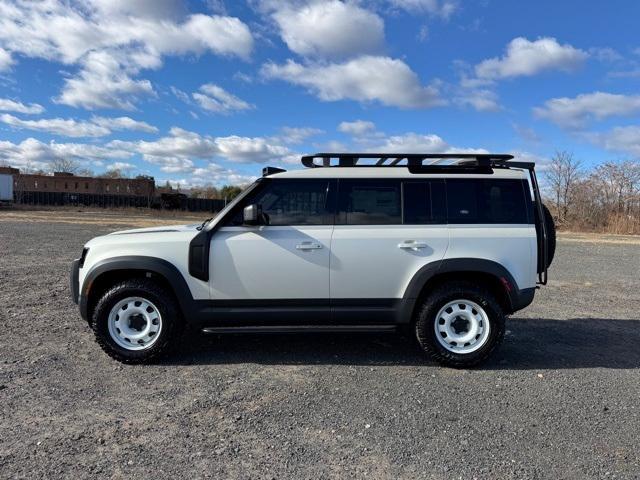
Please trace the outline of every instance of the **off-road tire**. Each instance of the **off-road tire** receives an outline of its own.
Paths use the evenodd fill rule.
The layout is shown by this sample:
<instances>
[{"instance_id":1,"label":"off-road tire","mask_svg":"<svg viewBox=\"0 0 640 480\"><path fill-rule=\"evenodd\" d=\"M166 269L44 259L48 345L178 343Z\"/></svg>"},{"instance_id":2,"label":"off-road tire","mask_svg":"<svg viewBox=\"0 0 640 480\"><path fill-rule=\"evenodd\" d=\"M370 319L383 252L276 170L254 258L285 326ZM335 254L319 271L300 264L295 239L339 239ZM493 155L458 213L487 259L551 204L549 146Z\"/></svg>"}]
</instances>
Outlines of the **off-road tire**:
<instances>
[{"instance_id":1,"label":"off-road tire","mask_svg":"<svg viewBox=\"0 0 640 480\"><path fill-rule=\"evenodd\" d=\"M101 296L94 309L90 321L90 325L94 332L96 341L105 352L114 359L122 363L131 364L153 363L170 352L178 343L183 330L183 323L178 306L173 294L152 280L145 278L136 278L123 281L111 287ZM140 297L150 300L156 306L162 317L162 328L159 333L159 337L148 349L140 350L128 350L118 345L111 336L108 329L108 318L111 310L117 302L128 297Z\"/></svg>"},{"instance_id":2,"label":"off-road tire","mask_svg":"<svg viewBox=\"0 0 640 480\"><path fill-rule=\"evenodd\" d=\"M505 329L505 316L502 309L492 294L481 286L465 281L451 281L440 286L426 296L416 309L414 326L417 340L423 351L434 360L443 365L455 368L463 368L475 366L486 360L490 356L503 340ZM486 313L490 324L489 335L484 345L474 352L462 354L452 352L441 345L436 336L435 324L438 320L436 317L441 309L448 303L457 300L469 300L480 306Z\"/></svg>"}]
</instances>

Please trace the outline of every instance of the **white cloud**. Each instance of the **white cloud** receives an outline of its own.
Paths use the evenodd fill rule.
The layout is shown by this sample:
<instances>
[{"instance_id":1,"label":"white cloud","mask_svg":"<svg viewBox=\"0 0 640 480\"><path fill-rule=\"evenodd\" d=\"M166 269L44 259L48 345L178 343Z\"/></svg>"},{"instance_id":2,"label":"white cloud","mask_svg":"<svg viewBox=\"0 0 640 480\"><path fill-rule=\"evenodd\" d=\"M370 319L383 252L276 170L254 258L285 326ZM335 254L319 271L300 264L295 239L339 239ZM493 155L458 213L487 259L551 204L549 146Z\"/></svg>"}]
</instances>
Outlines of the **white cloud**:
<instances>
[{"instance_id":1,"label":"white cloud","mask_svg":"<svg viewBox=\"0 0 640 480\"><path fill-rule=\"evenodd\" d=\"M345 133L352 136L360 137L372 133L376 131L376 127L374 123L370 121L357 120L350 122L344 121L339 124L338 129L340 132Z\"/></svg>"},{"instance_id":2,"label":"white cloud","mask_svg":"<svg viewBox=\"0 0 640 480\"><path fill-rule=\"evenodd\" d=\"M217 85L209 83L201 86L198 92L192 94L195 101L205 110L217 113L227 114L236 111L248 110L254 108L254 106L232 94Z\"/></svg>"},{"instance_id":3,"label":"white cloud","mask_svg":"<svg viewBox=\"0 0 640 480\"><path fill-rule=\"evenodd\" d=\"M6 62L13 53L81 67L78 75L66 81L64 89L58 99L60 103L87 108L118 108L131 109L135 100L142 95L152 94L153 90L149 81L135 78L141 70L160 68L163 56L211 53L224 56L234 56L247 59L253 48L253 37L247 25L237 18L218 15L186 14L180 2L170 0L130 2L124 1L92 0L84 4L73 2L48 0L44 2L19 2L3 4L0 8L0 43L9 56L4 56Z\"/></svg>"},{"instance_id":4,"label":"white cloud","mask_svg":"<svg viewBox=\"0 0 640 480\"><path fill-rule=\"evenodd\" d=\"M581 128L591 119L601 120L612 116L627 116L640 113L640 95L630 95L614 94L603 92L594 92L589 94L581 94L574 98L563 97L551 99L545 102L544 106L534 108L534 112L537 117L547 119L565 128Z\"/></svg>"},{"instance_id":5,"label":"white cloud","mask_svg":"<svg viewBox=\"0 0 640 480\"><path fill-rule=\"evenodd\" d=\"M153 133L158 129L144 122L136 121L128 117L118 117L114 118L100 117L92 117L90 121L70 119L55 118L32 120L27 120L21 119L9 114L1 114L0 121L16 128L33 130L47 132L52 134L70 137L99 137L111 134L113 130L132 130L143 131Z\"/></svg>"},{"instance_id":6,"label":"white cloud","mask_svg":"<svg viewBox=\"0 0 640 480\"><path fill-rule=\"evenodd\" d=\"M497 57L485 60L475 67L475 74L482 79L496 79L523 76L531 76L547 70L571 71L579 67L588 56L586 52L567 44L562 45L554 38L546 37L531 41L521 36L512 40L508 45L505 53L501 58Z\"/></svg>"},{"instance_id":7,"label":"white cloud","mask_svg":"<svg viewBox=\"0 0 640 480\"><path fill-rule=\"evenodd\" d=\"M244 137L238 136L216 137L205 136L173 126L169 135L154 141L146 141L128 142L117 140L110 142L106 145L111 148L136 152L142 155L144 160L154 164L163 166L165 171L187 171L193 166L192 159L202 159L209 160L220 157L236 163L263 163L270 160L279 161L292 153L287 147L262 137Z\"/></svg>"},{"instance_id":8,"label":"white cloud","mask_svg":"<svg viewBox=\"0 0 640 480\"><path fill-rule=\"evenodd\" d=\"M622 61L625 58L617 51L609 47L593 47L588 50L589 55L597 60L602 62L613 63Z\"/></svg>"},{"instance_id":9,"label":"white cloud","mask_svg":"<svg viewBox=\"0 0 640 480\"><path fill-rule=\"evenodd\" d=\"M426 13L442 17L446 19L450 17L452 13L454 13L458 6L458 2L454 0L388 0L393 6L404 9L412 13Z\"/></svg>"},{"instance_id":10,"label":"white cloud","mask_svg":"<svg viewBox=\"0 0 640 480\"><path fill-rule=\"evenodd\" d=\"M364 102L377 101L385 105L406 108L424 108L442 104L435 86L422 86L417 75L401 60L376 56L363 56L343 63L302 65L291 60L281 66L270 62L262 67L262 73L266 78L279 79L305 87L324 101L334 101L348 99Z\"/></svg>"},{"instance_id":11,"label":"white cloud","mask_svg":"<svg viewBox=\"0 0 640 480\"><path fill-rule=\"evenodd\" d=\"M488 153L488 151L481 148L459 147L451 145L440 136L433 134L421 134L413 132L408 132L403 134L388 136L380 143L371 147L371 151L403 153Z\"/></svg>"},{"instance_id":12,"label":"white cloud","mask_svg":"<svg viewBox=\"0 0 640 480\"><path fill-rule=\"evenodd\" d=\"M513 161L532 162L536 164L536 169L538 172L546 170L550 166L551 159L548 157L525 151L513 151L509 153L511 153L514 157ZM541 179L539 180L543 181L545 180L539 177Z\"/></svg>"},{"instance_id":13,"label":"white cloud","mask_svg":"<svg viewBox=\"0 0 640 480\"><path fill-rule=\"evenodd\" d=\"M617 127L605 132L598 132L586 133L585 137L593 143L607 150L618 152L640 158L640 126L626 126L624 127Z\"/></svg>"},{"instance_id":14,"label":"white cloud","mask_svg":"<svg viewBox=\"0 0 640 480\"><path fill-rule=\"evenodd\" d=\"M83 66L78 76L66 80L62 93L55 101L62 104L89 109L106 108L130 110L134 110L134 103L140 96L156 94L149 80L135 80L124 70L120 62L110 52L91 52L83 62Z\"/></svg>"},{"instance_id":15,"label":"white cloud","mask_svg":"<svg viewBox=\"0 0 640 480\"><path fill-rule=\"evenodd\" d=\"M140 131L148 133L157 133L158 129L154 126L142 121L138 121L126 116L116 117L112 118L106 117L93 116L90 121L97 125L107 128L112 131L117 130L127 130Z\"/></svg>"},{"instance_id":16,"label":"white cloud","mask_svg":"<svg viewBox=\"0 0 640 480\"><path fill-rule=\"evenodd\" d=\"M442 153L449 149L449 145L440 136L433 134L420 134L411 132L406 134L391 136L385 139L383 143L376 147L376 151L385 152L418 153Z\"/></svg>"},{"instance_id":17,"label":"white cloud","mask_svg":"<svg viewBox=\"0 0 640 480\"><path fill-rule=\"evenodd\" d=\"M274 137L275 140L286 144L299 144L303 142L308 138L322 134L324 131L320 129L309 127L282 127L280 135Z\"/></svg>"},{"instance_id":18,"label":"white cloud","mask_svg":"<svg viewBox=\"0 0 640 480\"><path fill-rule=\"evenodd\" d=\"M161 171L168 173L183 173L192 172L194 168L194 164L193 161L187 158L173 157L156 157L147 155L144 159L148 162L159 166Z\"/></svg>"},{"instance_id":19,"label":"white cloud","mask_svg":"<svg viewBox=\"0 0 640 480\"><path fill-rule=\"evenodd\" d=\"M467 90L463 89L462 93L455 99L456 103L463 106L469 106L480 112L491 112L500 110L501 108L498 102L498 95L493 90L485 89L475 89Z\"/></svg>"},{"instance_id":20,"label":"white cloud","mask_svg":"<svg viewBox=\"0 0 640 480\"><path fill-rule=\"evenodd\" d=\"M297 8L287 6L275 12L273 16L280 29L282 39L292 51L302 56L315 57L343 58L356 55L377 53L382 50L384 43L384 23L379 16L354 4L334 0L332 1L311 3Z\"/></svg>"},{"instance_id":21,"label":"white cloud","mask_svg":"<svg viewBox=\"0 0 640 480\"><path fill-rule=\"evenodd\" d=\"M267 139L259 137L243 137L232 135L234 136L222 137L216 138L215 142L218 148L219 155L233 162L242 163L264 163L268 161L279 161L292 153L287 147L271 144Z\"/></svg>"},{"instance_id":22,"label":"white cloud","mask_svg":"<svg viewBox=\"0 0 640 480\"><path fill-rule=\"evenodd\" d=\"M69 137L98 137L107 135L111 132L108 128L89 122L58 118L31 120L23 120L9 114L1 114L0 121L13 127L41 131Z\"/></svg>"},{"instance_id":23,"label":"white cloud","mask_svg":"<svg viewBox=\"0 0 640 480\"><path fill-rule=\"evenodd\" d=\"M20 102L14 101L10 99L4 98L0 98L0 111L8 111L26 114L38 114L43 113L45 109L41 105L34 103L27 105Z\"/></svg>"},{"instance_id":24,"label":"white cloud","mask_svg":"<svg viewBox=\"0 0 640 480\"><path fill-rule=\"evenodd\" d=\"M33 138L29 138L19 143L15 144L9 141L0 141L0 159L5 161L14 166L21 168L25 167L46 169L50 161L56 158L72 158L84 165L89 161L97 162L105 160L120 159L127 159L133 156L133 152L121 149L89 144L75 143L61 143L53 142L45 143Z\"/></svg>"},{"instance_id":25,"label":"white cloud","mask_svg":"<svg viewBox=\"0 0 640 480\"><path fill-rule=\"evenodd\" d=\"M214 163L210 163L204 167L194 168L189 178L181 178L177 179L174 177L166 179L158 179L157 184L163 184L168 180L174 187L177 186L182 189L188 189L196 187L201 187L211 185L219 186L226 185L243 185L252 183L257 177L241 174L232 169L224 168Z\"/></svg>"},{"instance_id":26,"label":"white cloud","mask_svg":"<svg viewBox=\"0 0 640 480\"><path fill-rule=\"evenodd\" d=\"M122 171L132 170L137 169L137 166L133 164L126 162L115 162L106 166L106 170L111 171L117 170Z\"/></svg>"},{"instance_id":27,"label":"white cloud","mask_svg":"<svg viewBox=\"0 0 640 480\"><path fill-rule=\"evenodd\" d=\"M218 150L213 138L206 136L202 136L196 133L187 131L177 127L173 127L170 131L170 135L154 141L122 142L118 141L110 143L113 145L122 145L134 150L143 155L145 159L160 157L175 158L198 158L202 159L211 158L217 154Z\"/></svg>"},{"instance_id":28,"label":"white cloud","mask_svg":"<svg viewBox=\"0 0 640 480\"><path fill-rule=\"evenodd\" d=\"M248 26L235 17L197 14L178 16L177 12L168 12L163 6L174 2L132 2L120 0L116 3L104 0L87 2L86 9L69 1L52 1L10 5L3 7L0 36L7 50L28 56L60 61L66 64L74 64L91 51L107 49L128 49L134 45L139 48L134 53L141 53L158 58L163 55L192 53L199 54L208 51L222 55L232 55L247 59L253 47L253 38Z\"/></svg>"},{"instance_id":29,"label":"white cloud","mask_svg":"<svg viewBox=\"0 0 640 480\"><path fill-rule=\"evenodd\" d=\"M138 17L147 17L160 20L171 20L185 13L182 0L137 0L133 1L129 0L91 0L93 6L108 16L119 15L132 15Z\"/></svg>"},{"instance_id":30,"label":"white cloud","mask_svg":"<svg viewBox=\"0 0 640 480\"><path fill-rule=\"evenodd\" d=\"M12 58L10 53L2 48L0 48L0 72L3 71L9 70L12 65L13 65L14 61Z\"/></svg>"}]
</instances>

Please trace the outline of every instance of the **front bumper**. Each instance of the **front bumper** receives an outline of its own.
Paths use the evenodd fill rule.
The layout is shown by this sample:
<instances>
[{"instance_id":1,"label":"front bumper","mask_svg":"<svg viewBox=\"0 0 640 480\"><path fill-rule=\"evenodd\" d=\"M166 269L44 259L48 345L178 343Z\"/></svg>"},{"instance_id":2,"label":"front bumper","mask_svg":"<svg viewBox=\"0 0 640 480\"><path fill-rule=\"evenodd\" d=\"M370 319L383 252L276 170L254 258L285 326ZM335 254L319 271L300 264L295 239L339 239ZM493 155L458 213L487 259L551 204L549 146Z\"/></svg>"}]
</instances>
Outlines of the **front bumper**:
<instances>
[{"instance_id":1,"label":"front bumper","mask_svg":"<svg viewBox=\"0 0 640 480\"><path fill-rule=\"evenodd\" d=\"M75 259L72 263L70 275L70 291L72 299L74 303L79 304L79 277L80 259Z\"/></svg>"}]
</instances>

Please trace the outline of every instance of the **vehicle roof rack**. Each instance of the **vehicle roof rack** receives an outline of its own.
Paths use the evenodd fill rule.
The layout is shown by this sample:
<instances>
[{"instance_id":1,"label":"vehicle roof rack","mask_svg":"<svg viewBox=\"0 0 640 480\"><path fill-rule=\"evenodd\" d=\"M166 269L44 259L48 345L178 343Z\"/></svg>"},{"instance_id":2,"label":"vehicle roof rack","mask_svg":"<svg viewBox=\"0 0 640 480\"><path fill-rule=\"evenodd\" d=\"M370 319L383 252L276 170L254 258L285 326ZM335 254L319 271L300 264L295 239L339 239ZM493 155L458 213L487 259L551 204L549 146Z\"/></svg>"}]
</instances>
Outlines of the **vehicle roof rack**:
<instances>
[{"instance_id":1,"label":"vehicle roof rack","mask_svg":"<svg viewBox=\"0 0 640 480\"><path fill-rule=\"evenodd\" d=\"M318 153L302 157L302 164L307 168L336 167L406 167L424 169L433 169L469 167L479 168L503 167L508 166L507 161L514 159L513 155L506 154L464 153L426 153L422 154L412 153L390 153ZM372 162L360 162L365 159L376 161Z\"/></svg>"}]
</instances>

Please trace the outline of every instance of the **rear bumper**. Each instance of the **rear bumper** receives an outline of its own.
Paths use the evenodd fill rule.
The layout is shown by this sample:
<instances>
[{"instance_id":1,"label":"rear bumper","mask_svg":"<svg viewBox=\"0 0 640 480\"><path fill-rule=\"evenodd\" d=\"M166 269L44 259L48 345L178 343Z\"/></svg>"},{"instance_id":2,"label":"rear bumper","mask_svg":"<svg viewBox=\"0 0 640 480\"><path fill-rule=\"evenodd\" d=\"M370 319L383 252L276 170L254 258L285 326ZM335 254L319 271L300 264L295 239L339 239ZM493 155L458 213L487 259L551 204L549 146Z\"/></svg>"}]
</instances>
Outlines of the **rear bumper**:
<instances>
[{"instance_id":1,"label":"rear bumper","mask_svg":"<svg viewBox=\"0 0 640 480\"><path fill-rule=\"evenodd\" d=\"M536 289L535 287L512 291L509 296L510 300L512 313L514 313L525 308L531 304L534 298Z\"/></svg>"},{"instance_id":2,"label":"rear bumper","mask_svg":"<svg viewBox=\"0 0 640 480\"><path fill-rule=\"evenodd\" d=\"M75 259L72 263L70 274L70 293L73 301L77 304L79 303L79 269L80 259Z\"/></svg>"}]
</instances>

